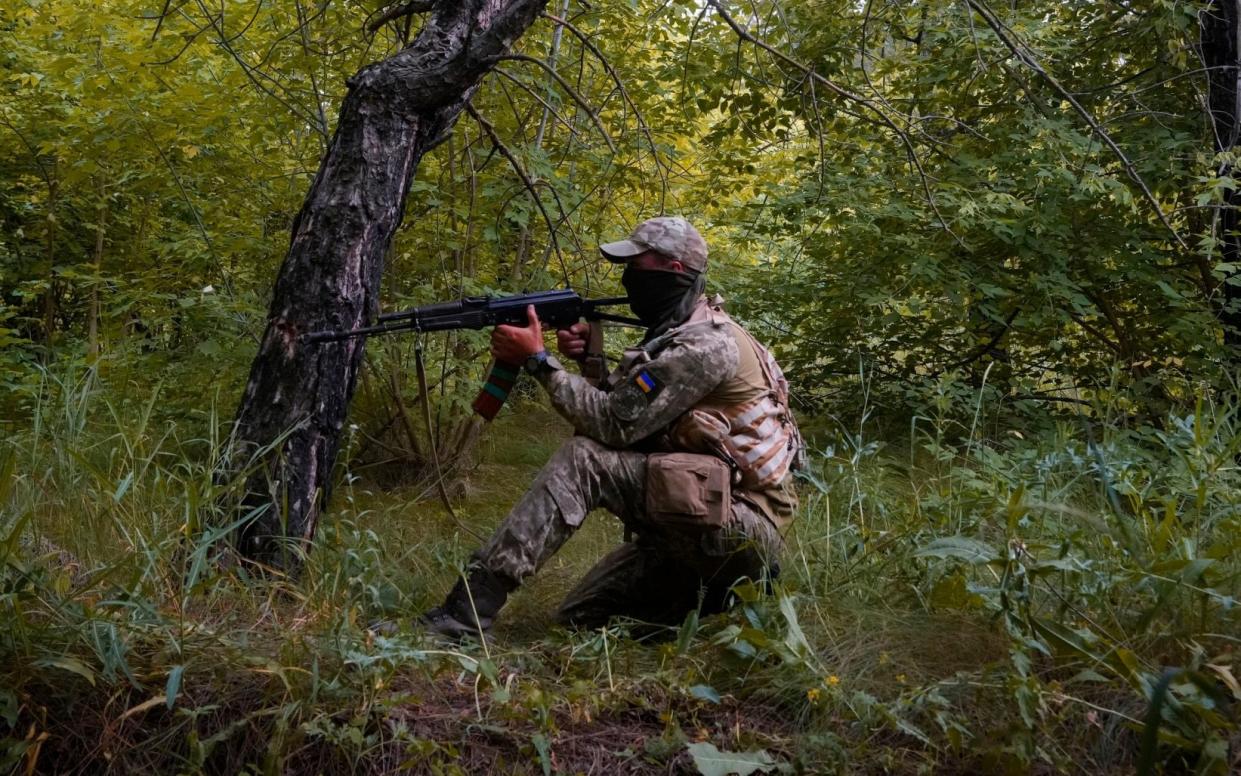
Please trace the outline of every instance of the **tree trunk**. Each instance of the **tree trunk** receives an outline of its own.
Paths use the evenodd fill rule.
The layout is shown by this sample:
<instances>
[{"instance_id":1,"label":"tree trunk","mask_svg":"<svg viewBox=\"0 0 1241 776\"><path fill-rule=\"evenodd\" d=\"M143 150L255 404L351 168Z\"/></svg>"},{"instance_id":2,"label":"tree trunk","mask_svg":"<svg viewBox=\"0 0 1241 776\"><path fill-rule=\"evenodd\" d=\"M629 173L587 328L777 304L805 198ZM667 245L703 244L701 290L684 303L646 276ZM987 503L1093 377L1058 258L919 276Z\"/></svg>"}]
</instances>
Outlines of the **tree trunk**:
<instances>
[{"instance_id":1,"label":"tree trunk","mask_svg":"<svg viewBox=\"0 0 1241 776\"><path fill-rule=\"evenodd\" d=\"M100 201L97 208L95 252L92 267L92 278L90 288L90 299L88 317L88 361L93 364L99 356L100 292L100 279L105 242L108 208L105 187L101 179L99 187Z\"/></svg>"},{"instance_id":2,"label":"tree trunk","mask_svg":"<svg viewBox=\"0 0 1241 776\"><path fill-rule=\"evenodd\" d=\"M42 299L43 331L44 341L49 347L47 352L49 357L51 353L50 346L54 343L57 308L57 283L55 271L57 228L56 211L59 189L59 181L54 176L48 180L48 197L46 221L45 248L46 272L45 276L47 284Z\"/></svg>"},{"instance_id":3,"label":"tree trunk","mask_svg":"<svg viewBox=\"0 0 1241 776\"><path fill-rule=\"evenodd\" d=\"M420 35L396 56L367 67L350 79L333 137L309 193L293 225L291 244L276 281L268 322L235 420L240 466L257 454L263 463L248 476L245 508L264 510L240 532L239 550L247 557L265 561L282 560L280 537L306 544L311 538L330 491L332 469L365 344L361 339L310 345L299 342L299 335L312 330L366 326L376 313L384 257L401 220L410 183L421 157L444 139L485 73L538 16L547 0L440 0L432 6Z\"/></svg>"},{"instance_id":4,"label":"tree trunk","mask_svg":"<svg viewBox=\"0 0 1241 776\"><path fill-rule=\"evenodd\" d=\"M1217 153L1235 150L1241 138L1241 0L1215 0L1200 14L1202 60L1208 71L1208 106L1214 149ZM1241 268L1241 235L1237 232L1241 224L1241 190L1228 190L1217 220L1216 234L1220 242L1223 263ZM1225 341L1239 354L1233 359L1241 362L1241 306L1241 273L1232 268L1226 275L1220 289L1221 293L1219 317L1224 327ZM1219 171L1219 175L1234 176L1234 165L1225 163Z\"/></svg>"}]
</instances>

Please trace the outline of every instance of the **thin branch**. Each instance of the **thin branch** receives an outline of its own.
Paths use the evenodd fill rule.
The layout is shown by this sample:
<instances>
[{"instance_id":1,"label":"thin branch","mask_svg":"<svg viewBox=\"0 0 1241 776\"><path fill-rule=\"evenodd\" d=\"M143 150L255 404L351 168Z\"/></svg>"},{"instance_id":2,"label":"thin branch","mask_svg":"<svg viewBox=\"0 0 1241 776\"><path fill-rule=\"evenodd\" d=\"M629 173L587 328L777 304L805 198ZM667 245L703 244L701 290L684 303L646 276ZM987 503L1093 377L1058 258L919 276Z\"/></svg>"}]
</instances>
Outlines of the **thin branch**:
<instances>
[{"instance_id":1,"label":"thin branch","mask_svg":"<svg viewBox=\"0 0 1241 776\"><path fill-rule=\"evenodd\" d=\"M667 166L661 162L660 156L651 131L636 103L632 100L618 73L607 58L587 35L568 20L545 12L543 16L569 30L597 59L614 82L623 100L633 112L640 130L650 147L654 163L661 182L660 208L662 213L669 187Z\"/></svg>"},{"instance_id":2,"label":"thin branch","mask_svg":"<svg viewBox=\"0 0 1241 776\"><path fill-rule=\"evenodd\" d=\"M870 100L843 87L819 73L815 69L796 60L748 32L727 11L719 0L707 0L741 41L747 42L765 51L781 61L799 70L812 80L824 86L830 91L845 100L863 107L876 117L877 123L889 129L905 146L910 163L915 167L927 201L942 228L963 247L967 247L949 226L939 209L930 186L929 179L908 133L896 124L885 110Z\"/></svg>"},{"instance_id":3,"label":"thin branch","mask_svg":"<svg viewBox=\"0 0 1241 776\"><path fill-rule=\"evenodd\" d=\"M171 6L172 0L165 0L163 7L161 11L156 18L156 25L151 38L151 42L155 41L160 31L165 20L171 12Z\"/></svg>"},{"instance_id":4,"label":"thin branch","mask_svg":"<svg viewBox=\"0 0 1241 776\"><path fill-rule=\"evenodd\" d=\"M560 247L555 226L538 193L536 185L515 155L501 140L490 122L478 113L470 102L465 102L465 109L489 138L495 150L506 158L522 182L542 216L549 230L549 235L562 268L566 284L570 282L567 268ZM562 215L564 211L558 195L554 188L549 186Z\"/></svg>"},{"instance_id":5,"label":"thin branch","mask_svg":"<svg viewBox=\"0 0 1241 776\"><path fill-rule=\"evenodd\" d=\"M1068 312L1069 317L1083 329L1094 337L1100 342L1119 355L1123 357L1125 354L1121 346L1114 342L1103 332L1096 327L1088 323L1079 314L1072 312Z\"/></svg>"},{"instance_id":6,"label":"thin branch","mask_svg":"<svg viewBox=\"0 0 1241 776\"><path fill-rule=\"evenodd\" d=\"M590 103L547 63L534 57L520 54L508 54L495 58L500 61L518 61L534 63L546 71L586 112L605 141L612 153L617 153L617 148L602 122Z\"/></svg>"},{"instance_id":7,"label":"thin branch","mask_svg":"<svg viewBox=\"0 0 1241 776\"><path fill-rule=\"evenodd\" d=\"M1094 406L1094 402L1074 397L1059 396L1048 394L1023 393L1010 395L1007 398L1014 401L1034 401L1055 402L1076 404L1086 406Z\"/></svg>"},{"instance_id":8,"label":"thin branch","mask_svg":"<svg viewBox=\"0 0 1241 776\"><path fill-rule=\"evenodd\" d=\"M40 176L44 179L45 184L50 188L54 185L52 179L51 175L35 147L17 127L0 114L0 123L9 128L21 141L26 147L30 153L39 171Z\"/></svg>"},{"instance_id":9,"label":"thin branch","mask_svg":"<svg viewBox=\"0 0 1241 776\"><path fill-rule=\"evenodd\" d=\"M303 109L288 101L260 82L259 76L271 82L274 86L287 92L287 88L276 79L256 67L252 67L232 45L234 38L230 38L224 29L222 17L213 13L202 0L198 0L199 7L206 18L210 27L214 30L217 44L227 52L240 67L245 75L255 87L279 103L293 114L302 117L321 135L325 143L331 139L328 127L320 122L320 116Z\"/></svg>"},{"instance_id":10,"label":"thin branch","mask_svg":"<svg viewBox=\"0 0 1241 776\"><path fill-rule=\"evenodd\" d=\"M527 84L523 82L515 76L501 68L497 67L493 69L493 71L509 80L528 93L537 100L550 115L556 118L578 140L582 139L580 133L572 125L532 88Z\"/></svg>"},{"instance_id":11,"label":"thin branch","mask_svg":"<svg viewBox=\"0 0 1241 776\"><path fill-rule=\"evenodd\" d=\"M984 356L995 348L1011 328L1013 323L1021 311L1021 307L1017 306L1005 319L1000 330L991 337L988 341L974 349L968 356L946 366L945 370L955 369L968 365Z\"/></svg>"},{"instance_id":12,"label":"thin branch","mask_svg":"<svg viewBox=\"0 0 1241 776\"><path fill-rule=\"evenodd\" d=\"M387 23L403 18L430 11L434 8L435 0L415 0L402 5L394 6L385 11L373 21L368 24L366 29L371 33L375 33Z\"/></svg>"},{"instance_id":13,"label":"thin branch","mask_svg":"<svg viewBox=\"0 0 1241 776\"><path fill-rule=\"evenodd\" d=\"M203 241L226 288L230 294L234 291L232 279L225 270L222 260L216 250L199 212L175 167L162 146L156 139L140 113L129 98L122 93L122 98L132 117L166 166L192 215ZM119 92L119 88L116 79L104 64L101 56L97 51L96 59L100 69Z\"/></svg>"},{"instance_id":14,"label":"thin branch","mask_svg":"<svg viewBox=\"0 0 1241 776\"><path fill-rule=\"evenodd\" d=\"M979 14L1000 40L1022 64L1026 65L1047 83L1065 100L1091 129L1094 133L1113 153L1121 163L1128 176L1138 188L1160 221L1183 250L1190 250L1187 244L1168 219L1152 192L1123 151L1095 119L1060 82L1042 66L1034 52L1024 45L1019 45L1015 37L1006 33L1006 28L986 5L978 0L965 0L969 7Z\"/></svg>"}]
</instances>

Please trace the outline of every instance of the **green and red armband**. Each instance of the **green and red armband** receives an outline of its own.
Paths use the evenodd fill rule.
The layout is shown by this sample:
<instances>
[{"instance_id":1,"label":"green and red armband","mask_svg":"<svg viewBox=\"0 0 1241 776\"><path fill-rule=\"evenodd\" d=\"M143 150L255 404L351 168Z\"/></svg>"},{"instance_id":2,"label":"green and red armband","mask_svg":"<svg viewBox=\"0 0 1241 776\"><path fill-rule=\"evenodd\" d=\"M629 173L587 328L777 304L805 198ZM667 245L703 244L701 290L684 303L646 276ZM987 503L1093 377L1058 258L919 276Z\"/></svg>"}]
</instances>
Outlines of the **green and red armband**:
<instances>
[{"instance_id":1,"label":"green and red armband","mask_svg":"<svg viewBox=\"0 0 1241 776\"><path fill-rule=\"evenodd\" d=\"M497 361L493 366L486 381L472 405L473 410L487 421L493 420L500 410L516 382L521 369L520 365L516 365Z\"/></svg>"}]
</instances>

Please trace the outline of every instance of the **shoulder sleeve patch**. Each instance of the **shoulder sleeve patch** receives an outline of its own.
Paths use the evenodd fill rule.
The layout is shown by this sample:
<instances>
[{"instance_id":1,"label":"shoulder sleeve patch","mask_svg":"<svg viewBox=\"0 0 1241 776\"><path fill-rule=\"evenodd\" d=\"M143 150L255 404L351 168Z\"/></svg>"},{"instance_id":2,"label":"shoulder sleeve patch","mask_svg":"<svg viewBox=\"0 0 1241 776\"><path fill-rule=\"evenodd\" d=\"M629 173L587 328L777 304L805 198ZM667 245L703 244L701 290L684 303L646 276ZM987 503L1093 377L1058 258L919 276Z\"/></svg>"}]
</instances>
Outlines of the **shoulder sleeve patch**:
<instances>
[{"instance_id":1,"label":"shoulder sleeve patch","mask_svg":"<svg viewBox=\"0 0 1241 776\"><path fill-rule=\"evenodd\" d=\"M633 379L634 383L646 399L648 403L654 400L654 399L662 389L662 385L658 383L649 371L643 370Z\"/></svg>"},{"instance_id":2,"label":"shoulder sleeve patch","mask_svg":"<svg viewBox=\"0 0 1241 776\"><path fill-rule=\"evenodd\" d=\"M639 389L634 381L624 381L609 394L609 409L615 417L624 422L631 422L636 420L641 416L648 406L648 401L645 394Z\"/></svg>"}]
</instances>

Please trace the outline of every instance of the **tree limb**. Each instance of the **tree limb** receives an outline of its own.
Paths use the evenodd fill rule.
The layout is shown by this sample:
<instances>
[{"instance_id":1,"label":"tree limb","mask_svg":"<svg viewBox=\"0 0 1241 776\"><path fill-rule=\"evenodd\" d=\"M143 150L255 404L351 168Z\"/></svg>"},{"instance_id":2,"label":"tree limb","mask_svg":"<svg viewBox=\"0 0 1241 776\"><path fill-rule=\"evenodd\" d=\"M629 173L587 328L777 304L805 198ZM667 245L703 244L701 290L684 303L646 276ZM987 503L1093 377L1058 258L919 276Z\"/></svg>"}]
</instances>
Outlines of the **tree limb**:
<instances>
[{"instance_id":1,"label":"tree limb","mask_svg":"<svg viewBox=\"0 0 1241 776\"><path fill-rule=\"evenodd\" d=\"M538 193L536 184L531 178L515 155L499 137L491 123L477 112L470 102L466 102L465 111L473 118L488 137L497 151L507 159L527 190L531 198L541 214L549 230L549 235L564 272L566 284L570 283L568 273L560 247L556 228ZM559 209L563 214L563 207L554 187L549 187Z\"/></svg>"},{"instance_id":2,"label":"tree limb","mask_svg":"<svg viewBox=\"0 0 1241 776\"><path fill-rule=\"evenodd\" d=\"M662 163L651 131L640 110L630 96L619 74L601 51L587 35L568 20L545 12L543 16L570 31L597 59L614 82L623 100L633 112L639 128L651 149L652 157L661 182L661 213L666 199L668 188L668 170L666 165Z\"/></svg>"},{"instance_id":3,"label":"tree limb","mask_svg":"<svg viewBox=\"0 0 1241 776\"><path fill-rule=\"evenodd\" d=\"M533 89L515 76L500 67L495 67L494 72L507 79L532 96L548 113L559 121L573 137L581 141L581 134L558 112L542 97Z\"/></svg>"},{"instance_id":4,"label":"tree limb","mask_svg":"<svg viewBox=\"0 0 1241 776\"><path fill-rule=\"evenodd\" d=\"M435 4L435 0L414 0L407 3L389 8L368 24L366 29L371 33L375 33L387 23L410 16L431 11Z\"/></svg>"},{"instance_id":5,"label":"tree limb","mask_svg":"<svg viewBox=\"0 0 1241 776\"><path fill-rule=\"evenodd\" d=\"M1069 311L1068 316L1084 330L1119 356L1123 357L1126 355L1122 347L1107 337L1105 333L1085 321L1081 315Z\"/></svg>"},{"instance_id":6,"label":"tree limb","mask_svg":"<svg viewBox=\"0 0 1241 776\"><path fill-rule=\"evenodd\" d=\"M613 154L617 152L616 146L599 117L589 102L566 81L556 70L540 59L526 55L518 54L510 54L497 58L506 61L518 61L534 63L546 71L573 99L588 115Z\"/></svg>"},{"instance_id":7,"label":"tree limb","mask_svg":"<svg viewBox=\"0 0 1241 776\"><path fill-rule=\"evenodd\" d=\"M964 243L950 228L939 209L930 186L929 179L908 133L896 124L883 108L866 98L843 87L819 73L812 67L802 63L753 35L739 24L723 6L720 0L708 0L708 2L740 39L761 49L781 61L795 68L836 95L867 110L877 118L875 122L889 129L904 144L910 162L915 168L928 203L942 228L964 247Z\"/></svg>"},{"instance_id":8,"label":"tree limb","mask_svg":"<svg viewBox=\"0 0 1241 776\"><path fill-rule=\"evenodd\" d=\"M1000 330L985 343L977 347L967 356L946 366L945 370L955 369L969 364L981 358L997 346L1002 338L1006 335L1022 308L1018 305L1005 319Z\"/></svg>"},{"instance_id":9,"label":"tree limb","mask_svg":"<svg viewBox=\"0 0 1241 776\"><path fill-rule=\"evenodd\" d=\"M1188 245L1169 221L1154 195L1126 155L1100 124L1062 84L1042 66L1033 51L1023 45L1019 45L1015 37L1007 34L1005 26L981 0L966 0L967 5L980 15L1000 40L1020 62L1030 68L1067 102L1089 127L1092 131L1113 153L1120 162L1131 180L1139 189L1142 195L1163 225L1182 249L1189 250Z\"/></svg>"}]
</instances>

